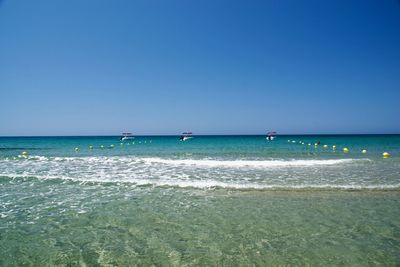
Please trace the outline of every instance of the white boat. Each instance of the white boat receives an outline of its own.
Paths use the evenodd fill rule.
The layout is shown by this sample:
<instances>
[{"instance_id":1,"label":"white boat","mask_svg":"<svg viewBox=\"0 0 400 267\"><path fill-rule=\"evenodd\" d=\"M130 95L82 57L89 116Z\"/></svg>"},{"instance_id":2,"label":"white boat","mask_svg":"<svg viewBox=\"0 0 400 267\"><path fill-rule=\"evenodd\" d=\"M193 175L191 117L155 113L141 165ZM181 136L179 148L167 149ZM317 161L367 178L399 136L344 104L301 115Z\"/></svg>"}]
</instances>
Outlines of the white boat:
<instances>
[{"instance_id":1,"label":"white boat","mask_svg":"<svg viewBox=\"0 0 400 267\"><path fill-rule=\"evenodd\" d=\"M275 139L276 138L276 134L278 133L275 132L268 132L266 138L267 140L271 141Z\"/></svg>"},{"instance_id":2,"label":"white boat","mask_svg":"<svg viewBox=\"0 0 400 267\"><path fill-rule=\"evenodd\" d=\"M184 132L179 139L181 141L186 141L193 138L192 136L192 132Z\"/></svg>"},{"instance_id":3,"label":"white boat","mask_svg":"<svg viewBox=\"0 0 400 267\"><path fill-rule=\"evenodd\" d=\"M122 141L129 140L133 140L134 138L134 136L132 136L132 133L122 133L123 136L119 139Z\"/></svg>"}]
</instances>

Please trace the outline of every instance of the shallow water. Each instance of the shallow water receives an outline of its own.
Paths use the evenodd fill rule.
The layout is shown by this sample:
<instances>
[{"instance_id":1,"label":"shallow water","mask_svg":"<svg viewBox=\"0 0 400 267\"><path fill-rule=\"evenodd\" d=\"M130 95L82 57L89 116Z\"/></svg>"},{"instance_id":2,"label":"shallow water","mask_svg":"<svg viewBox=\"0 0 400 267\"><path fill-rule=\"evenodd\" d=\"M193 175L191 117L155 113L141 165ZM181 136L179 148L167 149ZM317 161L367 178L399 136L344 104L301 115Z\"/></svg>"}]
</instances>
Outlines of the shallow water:
<instances>
[{"instance_id":1,"label":"shallow water","mask_svg":"<svg viewBox=\"0 0 400 267\"><path fill-rule=\"evenodd\" d=\"M277 265L343 265L360 266L373 265L396 266L400 264L400 159L400 136L293 136L281 137L271 142L260 136L238 136L234 137L197 137L185 142L179 142L176 137L137 137L133 143L120 145L117 137L12 138L0 138L0 266L22 266L70 265L109 266L152 265L171 266L194 265L220 266ZM391 152L392 158L382 159L382 151ZM349 153L341 152L344 145L350 149ZM318 139L322 143L316 149L313 145ZM19 156L22 151L30 152L27 157ZM369 150L366 155L359 152L364 148ZM334 152L331 145L338 146ZM330 144L325 150L323 144Z\"/></svg>"}]
</instances>

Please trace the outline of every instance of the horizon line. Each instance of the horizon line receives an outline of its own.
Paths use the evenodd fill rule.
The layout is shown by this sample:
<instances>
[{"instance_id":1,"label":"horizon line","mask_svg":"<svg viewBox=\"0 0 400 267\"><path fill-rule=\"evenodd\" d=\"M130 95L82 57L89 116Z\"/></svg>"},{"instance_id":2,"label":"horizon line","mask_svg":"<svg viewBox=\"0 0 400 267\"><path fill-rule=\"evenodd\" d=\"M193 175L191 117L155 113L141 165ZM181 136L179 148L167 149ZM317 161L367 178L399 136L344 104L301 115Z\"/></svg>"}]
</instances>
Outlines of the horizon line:
<instances>
[{"instance_id":1,"label":"horizon line","mask_svg":"<svg viewBox=\"0 0 400 267\"><path fill-rule=\"evenodd\" d=\"M400 135L400 133L297 133L295 134L276 134L276 136L324 136L357 135ZM107 134L105 135L0 135L0 138L19 137L119 137L123 134L116 135L118 134ZM193 136L265 136L268 134L197 134L193 134ZM134 136L141 137L152 136L156 137L169 136L179 136L183 134L139 134Z\"/></svg>"}]
</instances>

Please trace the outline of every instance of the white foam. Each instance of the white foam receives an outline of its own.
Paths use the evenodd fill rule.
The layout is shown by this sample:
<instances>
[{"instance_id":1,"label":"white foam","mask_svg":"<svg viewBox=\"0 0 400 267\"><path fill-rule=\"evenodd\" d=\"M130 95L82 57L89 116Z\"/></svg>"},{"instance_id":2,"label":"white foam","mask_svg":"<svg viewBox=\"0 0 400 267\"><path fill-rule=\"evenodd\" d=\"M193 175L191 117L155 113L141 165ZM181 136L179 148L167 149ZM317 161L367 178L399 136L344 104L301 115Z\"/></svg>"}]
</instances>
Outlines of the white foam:
<instances>
[{"instance_id":1,"label":"white foam","mask_svg":"<svg viewBox=\"0 0 400 267\"><path fill-rule=\"evenodd\" d=\"M148 158L147 158L144 158L143 161L148 164L157 163L173 165L186 165L200 167L208 167L241 168L245 167L250 168L293 167L321 166L322 165L334 165L348 163L361 160L367 160L365 159L338 159L316 160L229 160L206 160L184 159L181 160L177 159Z\"/></svg>"},{"instance_id":2,"label":"white foam","mask_svg":"<svg viewBox=\"0 0 400 267\"><path fill-rule=\"evenodd\" d=\"M287 184L289 185L270 184L272 185L264 184L238 183L231 183L223 182L212 180L188 181L157 181L143 180L135 185L147 185L171 187L188 188L195 188L204 189L215 188L238 189L254 189L258 190L269 189L400 189L400 184L386 185L346 185L324 184L305 184L295 185Z\"/></svg>"},{"instance_id":3,"label":"white foam","mask_svg":"<svg viewBox=\"0 0 400 267\"><path fill-rule=\"evenodd\" d=\"M377 189L399 188L398 180L382 179L369 175L368 171L363 171L355 176L348 175L343 178L343 170L351 170L350 175L355 170L360 169L358 164L351 164L361 161L371 161L367 159L319 159L283 160L279 159L263 160L242 160L186 159L144 158L132 156L94 157L54 157L28 156L27 158L11 160L0 160L0 176L12 178L22 177L29 179L33 177L43 180L50 179L57 179L76 182L84 184L88 182L103 183L126 183L136 186L154 186L202 188L262 189L299 189L306 188ZM336 165L344 167L337 168L327 167Z\"/></svg>"},{"instance_id":4,"label":"white foam","mask_svg":"<svg viewBox=\"0 0 400 267\"><path fill-rule=\"evenodd\" d=\"M300 167L319 166L344 164L359 161L372 161L369 159L321 159L317 160L313 159L287 160L276 159L266 160L228 160L206 159L169 159L154 157L147 157L119 156L107 157L103 156L99 157L55 157L33 156L28 156L17 161L21 164L26 161L51 162L68 162L92 164L115 164L119 163L128 164L157 164L157 163L166 165L181 166L187 166L208 167L213 168L217 167L230 168L240 168L244 167L251 168L264 168L287 167ZM9 159L4 159L0 161L16 162L15 160Z\"/></svg>"},{"instance_id":5,"label":"white foam","mask_svg":"<svg viewBox=\"0 0 400 267\"><path fill-rule=\"evenodd\" d=\"M250 184L241 184L239 183L235 184L223 183L215 181L203 181L201 182L165 183L157 183L156 186L168 186L184 188L196 188L203 189L214 188L237 189L253 189L258 190L275 189L279 189L283 190L288 189L355 189L359 190L364 189L371 189L369 190L378 189L400 189L400 184L392 185L344 185L324 184L320 185L316 184L288 185L272 185Z\"/></svg>"},{"instance_id":6,"label":"white foam","mask_svg":"<svg viewBox=\"0 0 400 267\"><path fill-rule=\"evenodd\" d=\"M357 190L361 190L365 189L372 190L380 189L381 190L400 189L400 183L387 185L379 184L327 184L288 184L284 185L280 184L269 184L247 183L246 182L240 183L223 182L214 180L156 180L146 179L131 181L117 181L110 179L77 179L72 177L60 176L39 176L35 176L36 179L45 180L54 180L52 179L66 180L74 182L78 182L83 185L89 182L100 183L122 182L136 186L145 186L168 187L188 188L207 189L217 188L249 190L271 190L316 189L338 189L349 190L353 189ZM10 174L2 174L2 176L13 178L32 178L32 175Z\"/></svg>"}]
</instances>

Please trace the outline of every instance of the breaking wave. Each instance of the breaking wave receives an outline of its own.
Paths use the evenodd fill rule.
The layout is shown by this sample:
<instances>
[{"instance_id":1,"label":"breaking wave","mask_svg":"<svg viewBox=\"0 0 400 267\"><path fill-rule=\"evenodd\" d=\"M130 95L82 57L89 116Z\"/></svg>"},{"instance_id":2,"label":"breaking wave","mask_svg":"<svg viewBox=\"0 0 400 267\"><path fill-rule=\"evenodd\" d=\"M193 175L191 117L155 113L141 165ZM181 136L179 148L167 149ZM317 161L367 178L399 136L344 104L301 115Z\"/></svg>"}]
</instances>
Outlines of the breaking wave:
<instances>
[{"instance_id":1,"label":"breaking wave","mask_svg":"<svg viewBox=\"0 0 400 267\"><path fill-rule=\"evenodd\" d=\"M251 168L265 168L288 167L302 167L313 166L330 165L334 165L353 162L353 161L368 160L366 159L338 159L316 160L206 160L184 159L173 159L151 158L144 158L143 161L148 164L157 163L172 165L186 165L200 167L213 167L236 168L240 168L244 167Z\"/></svg>"},{"instance_id":2,"label":"breaking wave","mask_svg":"<svg viewBox=\"0 0 400 267\"><path fill-rule=\"evenodd\" d=\"M125 156L101 157L58 157L28 156L17 158L9 158L0 160L0 176L7 179L29 178L44 180L48 179L69 181L81 183L127 183L137 186L173 187L186 188L217 188L240 189L305 189L310 188L325 189L396 189L400 187L398 180L384 181L376 177L368 176L368 171L362 170L373 160L365 159L302 159L284 160L280 159L262 160L227 160L205 159L187 159ZM361 169L363 176L359 173L353 174Z\"/></svg>"}]
</instances>

